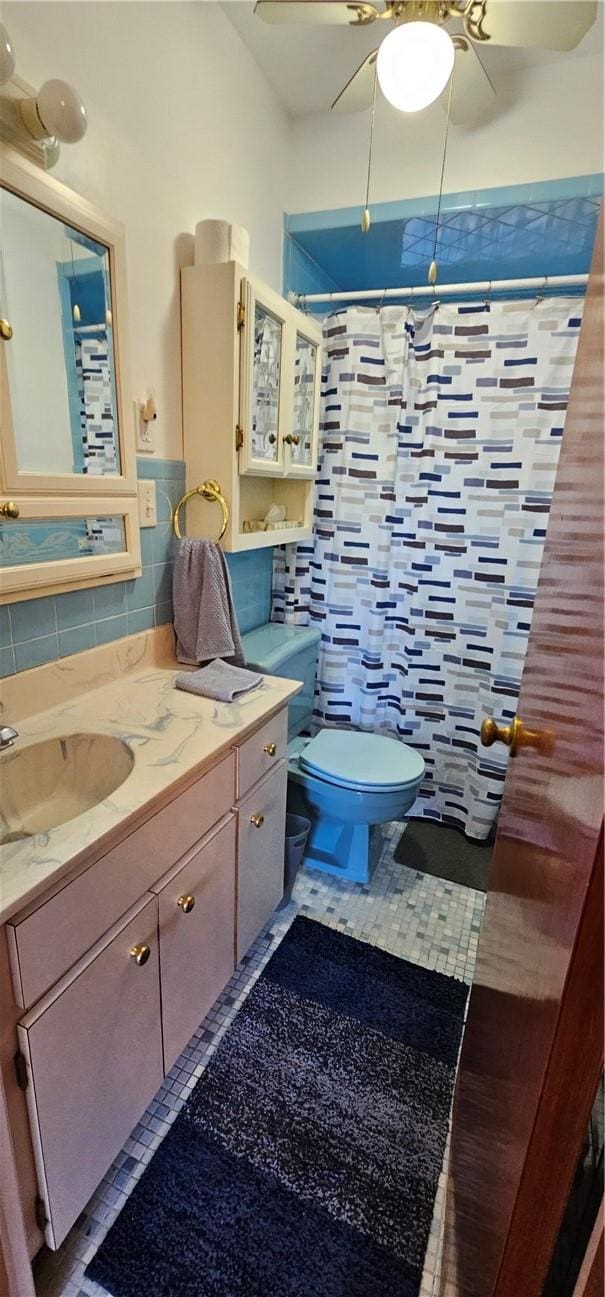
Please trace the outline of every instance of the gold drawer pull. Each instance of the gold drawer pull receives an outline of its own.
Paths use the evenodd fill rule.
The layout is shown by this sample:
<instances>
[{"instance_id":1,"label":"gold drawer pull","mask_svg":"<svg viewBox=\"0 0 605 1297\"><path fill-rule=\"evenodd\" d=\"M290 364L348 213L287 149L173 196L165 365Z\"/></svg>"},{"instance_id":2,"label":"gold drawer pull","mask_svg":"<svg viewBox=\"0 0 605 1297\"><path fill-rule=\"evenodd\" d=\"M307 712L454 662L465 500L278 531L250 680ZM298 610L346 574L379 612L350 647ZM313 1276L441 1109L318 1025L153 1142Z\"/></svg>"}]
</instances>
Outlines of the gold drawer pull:
<instances>
[{"instance_id":1,"label":"gold drawer pull","mask_svg":"<svg viewBox=\"0 0 605 1297\"><path fill-rule=\"evenodd\" d=\"M264 814L255 814L250 817L250 821L256 828L261 828L264 822Z\"/></svg>"},{"instance_id":2,"label":"gold drawer pull","mask_svg":"<svg viewBox=\"0 0 605 1297\"><path fill-rule=\"evenodd\" d=\"M7 319L1 317L0 322L0 337L4 340L9 341L13 336L13 327Z\"/></svg>"},{"instance_id":3,"label":"gold drawer pull","mask_svg":"<svg viewBox=\"0 0 605 1297\"><path fill-rule=\"evenodd\" d=\"M1 503L0 507L0 515L6 518L15 519L19 517L19 508L14 501L9 501Z\"/></svg>"},{"instance_id":4,"label":"gold drawer pull","mask_svg":"<svg viewBox=\"0 0 605 1297\"><path fill-rule=\"evenodd\" d=\"M188 894L178 897L177 904L181 909L184 914L189 914L193 909L195 905L195 897L191 895Z\"/></svg>"},{"instance_id":5,"label":"gold drawer pull","mask_svg":"<svg viewBox=\"0 0 605 1297\"><path fill-rule=\"evenodd\" d=\"M276 755L277 749L276 745L273 741L264 746L264 751L268 756L272 757Z\"/></svg>"},{"instance_id":6,"label":"gold drawer pull","mask_svg":"<svg viewBox=\"0 0 605 1297\"><path fill-rule=\"evenodd\" d=\"M147 962L151 954L151 950L149 945L143 943L134 945L130 950L130 956L134 959L137 966L144 966Z\"/></svg>"}]
</instances>

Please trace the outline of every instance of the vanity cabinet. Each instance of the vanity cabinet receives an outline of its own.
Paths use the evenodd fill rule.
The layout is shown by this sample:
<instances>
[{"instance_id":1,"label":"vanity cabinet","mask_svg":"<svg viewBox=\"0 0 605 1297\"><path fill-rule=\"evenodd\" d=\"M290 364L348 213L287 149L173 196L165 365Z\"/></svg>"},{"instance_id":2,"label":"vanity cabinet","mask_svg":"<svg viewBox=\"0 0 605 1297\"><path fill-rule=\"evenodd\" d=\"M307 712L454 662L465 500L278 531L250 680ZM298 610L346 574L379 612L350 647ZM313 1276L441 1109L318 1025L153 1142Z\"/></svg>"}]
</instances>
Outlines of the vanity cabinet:
<instances>
[{"instance_id":1,"label":"vanity cabinet","mask_svg":"<svg viewBox=\"0 0 605 1297\"><path fill-rule=\"evenodd\" d=\"M283 860L284 826L286 809L287 763L283 761L238 803L238 868L236 946L236 961L240 960L249 948L275 909L283 894Z\"/></svg>"},{"instance_id":2,"label":"vanity cabinet","mask_svg":"<svg viewBox=\"0 0 605 1297\"><path fill-rule=\"evenodd\" d=\"M235 967L234 938L236 848L236 818L232 813L178 865L158 883L159 919L164 1069L168 1072L229 980Z\"/></svg>"},{"instance_id":3,"label":"vanity cabinet","mask_svg":"<svg viewBox=\"0 0 605 1297\"><path fill-rule=\"evenodd\" d=\"M7 1010L16 1022L15 1082L25 1093L39 1191L36 1218L51 1249L59 1246L178 1057L231 977L235 966L271 916L282 895L287 766L284 758L287 733L287 708L280 709L113 848L6 923L14 1002ZM30 1162L23 1182L32 1182Z\"/></svg>"},{"instance_id":4,"label":"vanity cabinet","mask_svg":"<svg viewBox=\"0 0 605 1297\"><path fill-rule=\"evenodd\" d=\"M226 550L233 551L308 539L311 534L314 481L317 463L321 369L321 330L315 322L235 262L212 265L195 265L182 270L182 329L184 432L188 490L210 478L219 482L229 510L229 522L222 544ZM189 508L186 533L191 536L213 535L215 520L197 500ZM272 503L286 507L286 522L270 530L262 530L263 521Z\"/></svg>"},{"instance_id":5,"label":"vanity cabinet","mask_svg":"<svg viewBox=\"0 0 605 1297\"><path fill-rule=\"evenodd\" d=\"M18 1027L19 1046L27 1068L29 1082L26 1092L41 1197L47 1218L46 1237L51 1248L58 1247L163 1080L163 1071L156 897L146 896L24 1017Z\"/></svg>"}]
</instances>

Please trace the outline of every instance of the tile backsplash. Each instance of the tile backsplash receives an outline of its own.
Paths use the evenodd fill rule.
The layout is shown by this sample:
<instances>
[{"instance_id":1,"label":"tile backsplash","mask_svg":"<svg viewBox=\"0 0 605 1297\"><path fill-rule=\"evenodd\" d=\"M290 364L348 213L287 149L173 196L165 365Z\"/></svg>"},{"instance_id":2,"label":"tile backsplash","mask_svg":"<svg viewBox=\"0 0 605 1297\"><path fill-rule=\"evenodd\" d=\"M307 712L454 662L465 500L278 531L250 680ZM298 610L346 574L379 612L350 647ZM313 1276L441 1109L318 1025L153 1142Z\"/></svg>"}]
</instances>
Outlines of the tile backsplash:
<instances>
[{"instance_id":1,"label":"tile backsplash","mask_svg":"<svg viewBox=\"0 0 605 1297\"><path fill-rule=\"evenodd\" d=\"M155 478L157 495L157 525L141 530L142 574L139 578L68 593L23 601L0 607L0 676L5 676L172 621L172 570L175 542L171 521L173 509L185 490L185 465L183 461L153 459L137 460L138 478ZM269 620L271 604L272 552L271 548L227 556L240 627L243 633Z\"/></svg>"}]
</instances>

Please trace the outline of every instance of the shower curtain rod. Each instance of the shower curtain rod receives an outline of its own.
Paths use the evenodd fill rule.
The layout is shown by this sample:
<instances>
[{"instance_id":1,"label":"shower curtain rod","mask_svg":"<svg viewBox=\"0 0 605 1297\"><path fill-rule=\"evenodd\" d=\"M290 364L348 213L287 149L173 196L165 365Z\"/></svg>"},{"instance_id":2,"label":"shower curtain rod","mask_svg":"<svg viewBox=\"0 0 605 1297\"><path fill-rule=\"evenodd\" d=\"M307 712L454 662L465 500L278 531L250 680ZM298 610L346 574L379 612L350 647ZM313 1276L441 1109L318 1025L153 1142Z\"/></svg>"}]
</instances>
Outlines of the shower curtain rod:
<instances>
[{"instance_id":1,"label":"shower curtain rod","mask_svg":"<svg viewBox=\"0 0 605 1297\"><path fill-rule=\"evenodd\" d=\"M385 301L390 298L399 297L429 297L436 298L455 295L528 290L562 289L572 287L585 287L588 281L588 274L576 274L478 281L449 284L410 286L398 288L374 289L365 289L357 291L339 291L327 293L289 294L289 300L295 305L301 307L320 302L351 302L379 298Z\"/></svg>"}]
</instances>

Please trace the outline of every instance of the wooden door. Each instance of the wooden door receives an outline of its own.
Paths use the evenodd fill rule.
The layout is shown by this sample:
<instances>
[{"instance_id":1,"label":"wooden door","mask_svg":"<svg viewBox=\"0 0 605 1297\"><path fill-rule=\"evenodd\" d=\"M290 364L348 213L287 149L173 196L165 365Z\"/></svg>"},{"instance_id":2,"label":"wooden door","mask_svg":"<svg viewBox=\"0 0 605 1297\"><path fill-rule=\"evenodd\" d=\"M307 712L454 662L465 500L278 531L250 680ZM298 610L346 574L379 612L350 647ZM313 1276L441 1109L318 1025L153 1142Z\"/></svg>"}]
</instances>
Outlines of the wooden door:
<instances>
[{"instance_id":1,"label":"wooden door","mask_svg":"<svg viewBox=\"0 0 605 1297\"><path fill-rule=\"evenodd\" d=\"M455 1096L441 1294L447 1297L539 1297L572 1179L602 1066L603 582L603 230L601 221L585 309L517 715L530 730L552 737L552 747L521 747L509 764Z\"/></svg>"},{"instance_id":2,"label":"wooden door","mask_svg":"<svg viewBox=\"0 0 605 1297\"><path fill-rule=\"evenodd\" d=\"M159 893L159 918L164 1066L167 1073L229 980L234 968L236 818L231 814L223 824L190 853L184 862L155 888Z\"/></svg>"},{"instance_id":3,"label":"wooden door","mask_svg":"<svg viewBox=\"0 0 605 1297\"><path fill-rule=\"evenodd\" d=\"M46 1239L50 1248L58 1248L163 1080L157 928L157 897L148 897L139 902L75 968L27 1014L18 1027L19 1045L26 1061L28 1086L26 1092L41 1196L47 1218Z\"/></svg>"},{"instance_id":4,"label":"wooden door","mask_svg":"<svg viewBox=\"0 0 605 1297\"><path fill-rule=\"evenodd\" d=\"M254 787L238 806L237 922L236 933L236 958L238 963L269 919L284 893L284 832L286 807L287 763L284 761Z\"/></svg>"}]
</instances>

